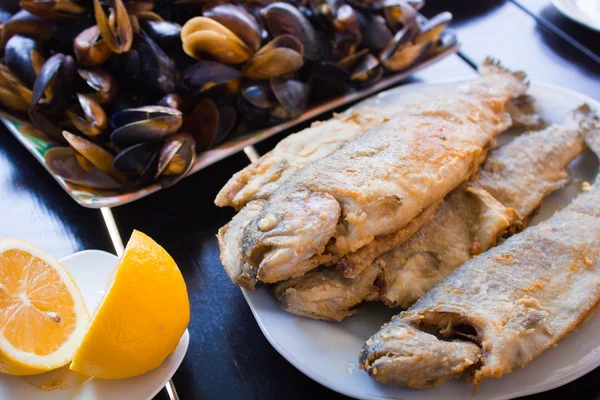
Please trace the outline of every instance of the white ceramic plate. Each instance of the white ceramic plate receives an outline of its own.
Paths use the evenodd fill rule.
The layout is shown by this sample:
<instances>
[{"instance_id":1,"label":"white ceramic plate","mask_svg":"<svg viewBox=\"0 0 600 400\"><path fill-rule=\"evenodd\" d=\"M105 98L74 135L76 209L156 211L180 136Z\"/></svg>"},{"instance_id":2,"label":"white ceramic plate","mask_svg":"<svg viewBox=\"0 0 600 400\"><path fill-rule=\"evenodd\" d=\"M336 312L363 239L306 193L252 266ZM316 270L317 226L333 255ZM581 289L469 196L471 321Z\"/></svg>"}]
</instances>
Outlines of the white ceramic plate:
<instances>
[{"instance_id":1,"label":"white ceramic plate","mask_svg":"<svg viewBox=\"0 0 600 400\"><path fill-rule=\"evenodd\" d=\"M364 371L358 370L357 355L364 342L397 312L378 304L369 304L362 312L339 323L317 321L292 315L281 310L275 298L264 289L253 292L241 289L263 333L278 352L303 373L332 390L361 399L462 399L471 398L473 385L459 381L449 381L437 388L419 391L383 385L370 378ZM577 332L560 341L558 347L549 349L527 366L497 380L486 380L478 388L476 400L507 399L545 391L565 384L587 373L600 365L600 316L596 316ZM561 123L571 110L585 101L600 111L600 103L575 92L546 84L534 83L530 92L535 96L542 115L547 121ZM590 181L595 177L599 162L589 150L574 161L570 167L572 179L571 183L545 200L533 223L546 218L569 202L580 190L582 180ZM435 84L412 84L393 89L361 103L373 106L390 105L425 99L456 89L464 81ZM501 142L510 138L510 132L501 135Z\"/></svg>"},{"instance_id":2,"label":"white ceramic plate","mask_svg":"<svg viewBox=\"0 0 600 400\"><path fill-rule=\"evenodd\" d=\"M561 13L574 21L579 23L589 28L600 32L600 0L552 0L552 3Z\"/></svg>"},{"instance_id":3,"label":"white ceramic plate","mask_svg":"<svg viewBox=\"0 0 600 400\"><path fill-rule=\"evenodd\" d=\"M174 353L170 356L156 369L138 377L120 380L109 380L91 379L73 388L57 391L45 391L29 384L22 378L0 374L0 400L107 400L141 400L152 399L166 384L173 375L181 363L187 350L189 342L189 334L186 329ZM114 255L106 252L94 250L86 250L59 260L62 264L71 274L82 292L89 310L93 311L105 292L110 273L115 266L118 258Z\"/></svg>"}]
</instances>

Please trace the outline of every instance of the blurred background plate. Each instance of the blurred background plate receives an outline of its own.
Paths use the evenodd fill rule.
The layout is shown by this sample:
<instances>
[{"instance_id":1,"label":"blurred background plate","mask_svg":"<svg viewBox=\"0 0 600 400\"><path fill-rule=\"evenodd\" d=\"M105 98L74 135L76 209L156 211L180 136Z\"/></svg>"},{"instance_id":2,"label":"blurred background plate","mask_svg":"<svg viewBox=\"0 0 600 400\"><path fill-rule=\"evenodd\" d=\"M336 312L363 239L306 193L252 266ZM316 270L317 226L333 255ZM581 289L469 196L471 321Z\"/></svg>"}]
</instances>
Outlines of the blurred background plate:
<instances>
[{"instance_id":1,"label":"blurred background plate","mask_svg":"<svg viewBox=\"0 0 600 400\"><path fill-rule=\"evenodd\" d=\"M600 32L600 0L552 0L552 4L564 15L572 20L577 22L594 30Z\"/></svg>"},{"instance_id":2,"label":"blurred background plate","mask_svg":"<svg viewBox=\"0 0 600 400\"><path fill-rule=\"evenodd\" d=\"M366 88L356 90L336 99L327 102L308 110L296 119L242 136L233 138L213 149L199 154L193 167L188 176L249 146L261 141L269 137L344 105L347 105L385 89L396 85L416 72L429 66L458 51L459 45L457 44L442 52L402 72L385 77L378 82ZM8 115L4 114L1 119L11 133L18 139L49 172L72 198L80 205L91 208L112 207L128 203L144 197L161 189L160 184L156 183L150 186L131 192L126 193L88 190L83 187L72 185L50 171L45 164L44 155L47 150L55 146L46 140L44 135L27 122Z\"/></svg>"}]
</instances>

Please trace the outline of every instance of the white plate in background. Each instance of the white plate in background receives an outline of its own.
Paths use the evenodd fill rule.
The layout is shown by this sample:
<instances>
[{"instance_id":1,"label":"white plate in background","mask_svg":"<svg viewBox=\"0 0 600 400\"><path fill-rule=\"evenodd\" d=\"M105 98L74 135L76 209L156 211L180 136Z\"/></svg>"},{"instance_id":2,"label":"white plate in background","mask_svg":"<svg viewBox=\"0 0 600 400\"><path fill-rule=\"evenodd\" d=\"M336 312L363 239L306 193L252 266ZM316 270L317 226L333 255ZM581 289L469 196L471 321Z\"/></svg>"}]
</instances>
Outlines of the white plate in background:
<instances>
[{"instance_id":1,"label":"white plate in background","mask_svg":"<svg viewBox=\"0 0 600 400\"><path fill-rule=\"evenodd\" d=\"M391 310L380 304L370 304L360 313L350 317L340 323L319 321L296 316L283 311L274 297L265 288L255 291L241 289L263 333L277 351L304 374L325 386L340 393L360 399L450 400L455 399L496 400L507 399L546 391L565 384L586 374L600 365L600 316L596 315L583 327L559 342L557 347L549 349L525 367L496 380L484 380L479 386L476 396L472 397L473 385L460 381L447 381L437 388L420 391L384 385L372 379L363 371L358 369L358 353L365 341L398 311ZM533 83L530 92L535 98L542 117L549 122L561 123L571 110L587 101L594 108L600 111L600 103L576 92L547 84ZM590 151L584 153L569 166L572 180L570 184L545 199L533 223L538 222L564 206L581 191L581 181L592 181L598 169L598 161ZM456 81L437 84L426 84L420 83L403 86L382 93L357 104L380 107L426 99L455 90L466 81ZM509 132L501 134L500 143L511 136Z\"/></svg>"},{"instance_id":2,"label":"white plate in background","mask_svg":"<svg viewBox=\"0 0 600 400\"><path fill-rule=\"evenodd\" d=\"M600 32L600 0L552 0L552 4L564 15L574 21L596 31Z\"/></svg>"},{"instance_id":3,"label":"white plate in background","mask_svg":"<svg viewBox=\"0 0 600 400\"><path fill-rule=\"evenodd\" d=\"M151 400L167 383L181 364L187 350L189 342L189 334L186 330L173 354L166 359L159 367L143 375L128 379L114 380L90 379L81 384L69 389L54 391L45 391L26 382L24 378L0 374L0 400L139 400ZM110 274L115 266L118 259L115 255L106 252L94 250L88 250L73 254L60 260L61 264L69 271L82 293L89 311L93 312L104 294Z\"/></svg>"}]
</instances>

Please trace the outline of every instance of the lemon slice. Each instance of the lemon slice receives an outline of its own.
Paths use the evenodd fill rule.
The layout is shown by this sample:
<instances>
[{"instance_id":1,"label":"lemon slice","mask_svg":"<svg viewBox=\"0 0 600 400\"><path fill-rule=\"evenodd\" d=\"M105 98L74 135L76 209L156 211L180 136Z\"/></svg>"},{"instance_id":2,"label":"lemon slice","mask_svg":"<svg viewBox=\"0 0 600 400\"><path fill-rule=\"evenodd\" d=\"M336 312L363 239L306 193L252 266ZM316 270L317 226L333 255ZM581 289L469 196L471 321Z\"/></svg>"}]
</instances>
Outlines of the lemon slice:
<instances>
[{"instance_id":1,"label":"lemon slice","mask_svg":"<svg viewBox=\"0 0 600 400\"><path fill-rule=\"evenodd\" d=\"M127 378L143 374L159 366L175 349L189 322L190 314L189 302L185 283L178 267L169 254L153 240L139 231L134 231L128 243L123 256L115 270L112 282L98 307L87 332L73 359L70 369L79 373L97 378L112 379Z\"/></svg>"},{"instance_id":2,"label":"lemon slice","mask_svg":"<svg viewBox=\"0 0 600 400\"><path fill-rule=\"evenodd\" d=\"M71 276L57 260L43 251L31 245L16 239L2 239L0 243L0 372L15 375L30 375L44 372L63 366L69 362L83 338L89 321L89 315L83 298Z\"/></svg>"}]
</instances>

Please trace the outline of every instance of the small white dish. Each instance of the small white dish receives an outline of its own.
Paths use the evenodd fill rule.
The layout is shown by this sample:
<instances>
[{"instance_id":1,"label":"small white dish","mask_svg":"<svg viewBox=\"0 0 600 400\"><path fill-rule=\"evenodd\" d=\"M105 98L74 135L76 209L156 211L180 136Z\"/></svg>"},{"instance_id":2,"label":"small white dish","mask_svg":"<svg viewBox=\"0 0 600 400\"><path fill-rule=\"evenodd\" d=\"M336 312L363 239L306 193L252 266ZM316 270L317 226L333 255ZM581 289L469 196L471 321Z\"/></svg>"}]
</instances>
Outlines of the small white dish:
<instances>
[{"instance_id":1,"label":"small white dish","mask_svg":"<svg viewBox=\"0 0 600 400\"><path fill-rule=\"evenodd\" d=\"M81 384L68 389L56 391L46 391L31 385L24 378L0 374L0 400L65 400L150 400L163 388L174 374L183 360L189 344L189 334L186 330L173 354L168 357L158 368L138 377L119 380L112 380L90 379ZM106 252L94 250L88 250L73 254L60 260L61 264L69 271L79 287L85 299L88 308L92 313L104 294L110 274L119 259L114 255Z\"/></svg>"},{"instance_id":2,"label":"small white dish","mask_svg":"<svg viewBox=\"0 0 600 400\"><path fill-rule=\"evenodd\" d=\"M483 381L479 386L476 396L472 397L473 385L460 381L449 381L436 388L420 391L384 385L370 378L364 371L358 370L358 352L368 338L400 310L391 310L380 304L369 304L359 313L340 323L319 321L295 316L283 311L274 297L265 289L250 291L241 289L263 333L276 350L293 365L312 379L337 392L360 399L450 400L457 399L496 400L508 399L546 391L561 386L586 374L600 365L600 316L595 316L583 327L559 342L557 347L546 351L527 366L496 380L492 379ZM530 92L537 100L536 104L543 118L548 122L561 123L572 109L585 102L600 111L600 102L570 90L542 83L532 83ZM582 181L592 181L598 169L598 159L588 150L570 165L571 183L545 199L533 223L548 218L555 211L562 208L581 191ZM465 80L435 84L414 84L402 86L382 93L358 104L380 107L426 99L455 90ZM510 132L501 134L499 142L504 142L512 136Z\"/></svg>"},{"instance_id":3,"label":"small white dish","mask_svg":"<svg viewBox=\"0 0 600 400\"><path fill-rule=\"evenodd\" d=\"M600 1L596 0L552 0L552 4L564 15L574 21L596 31L600 32Z\"/></svg>"}]
</instances>

